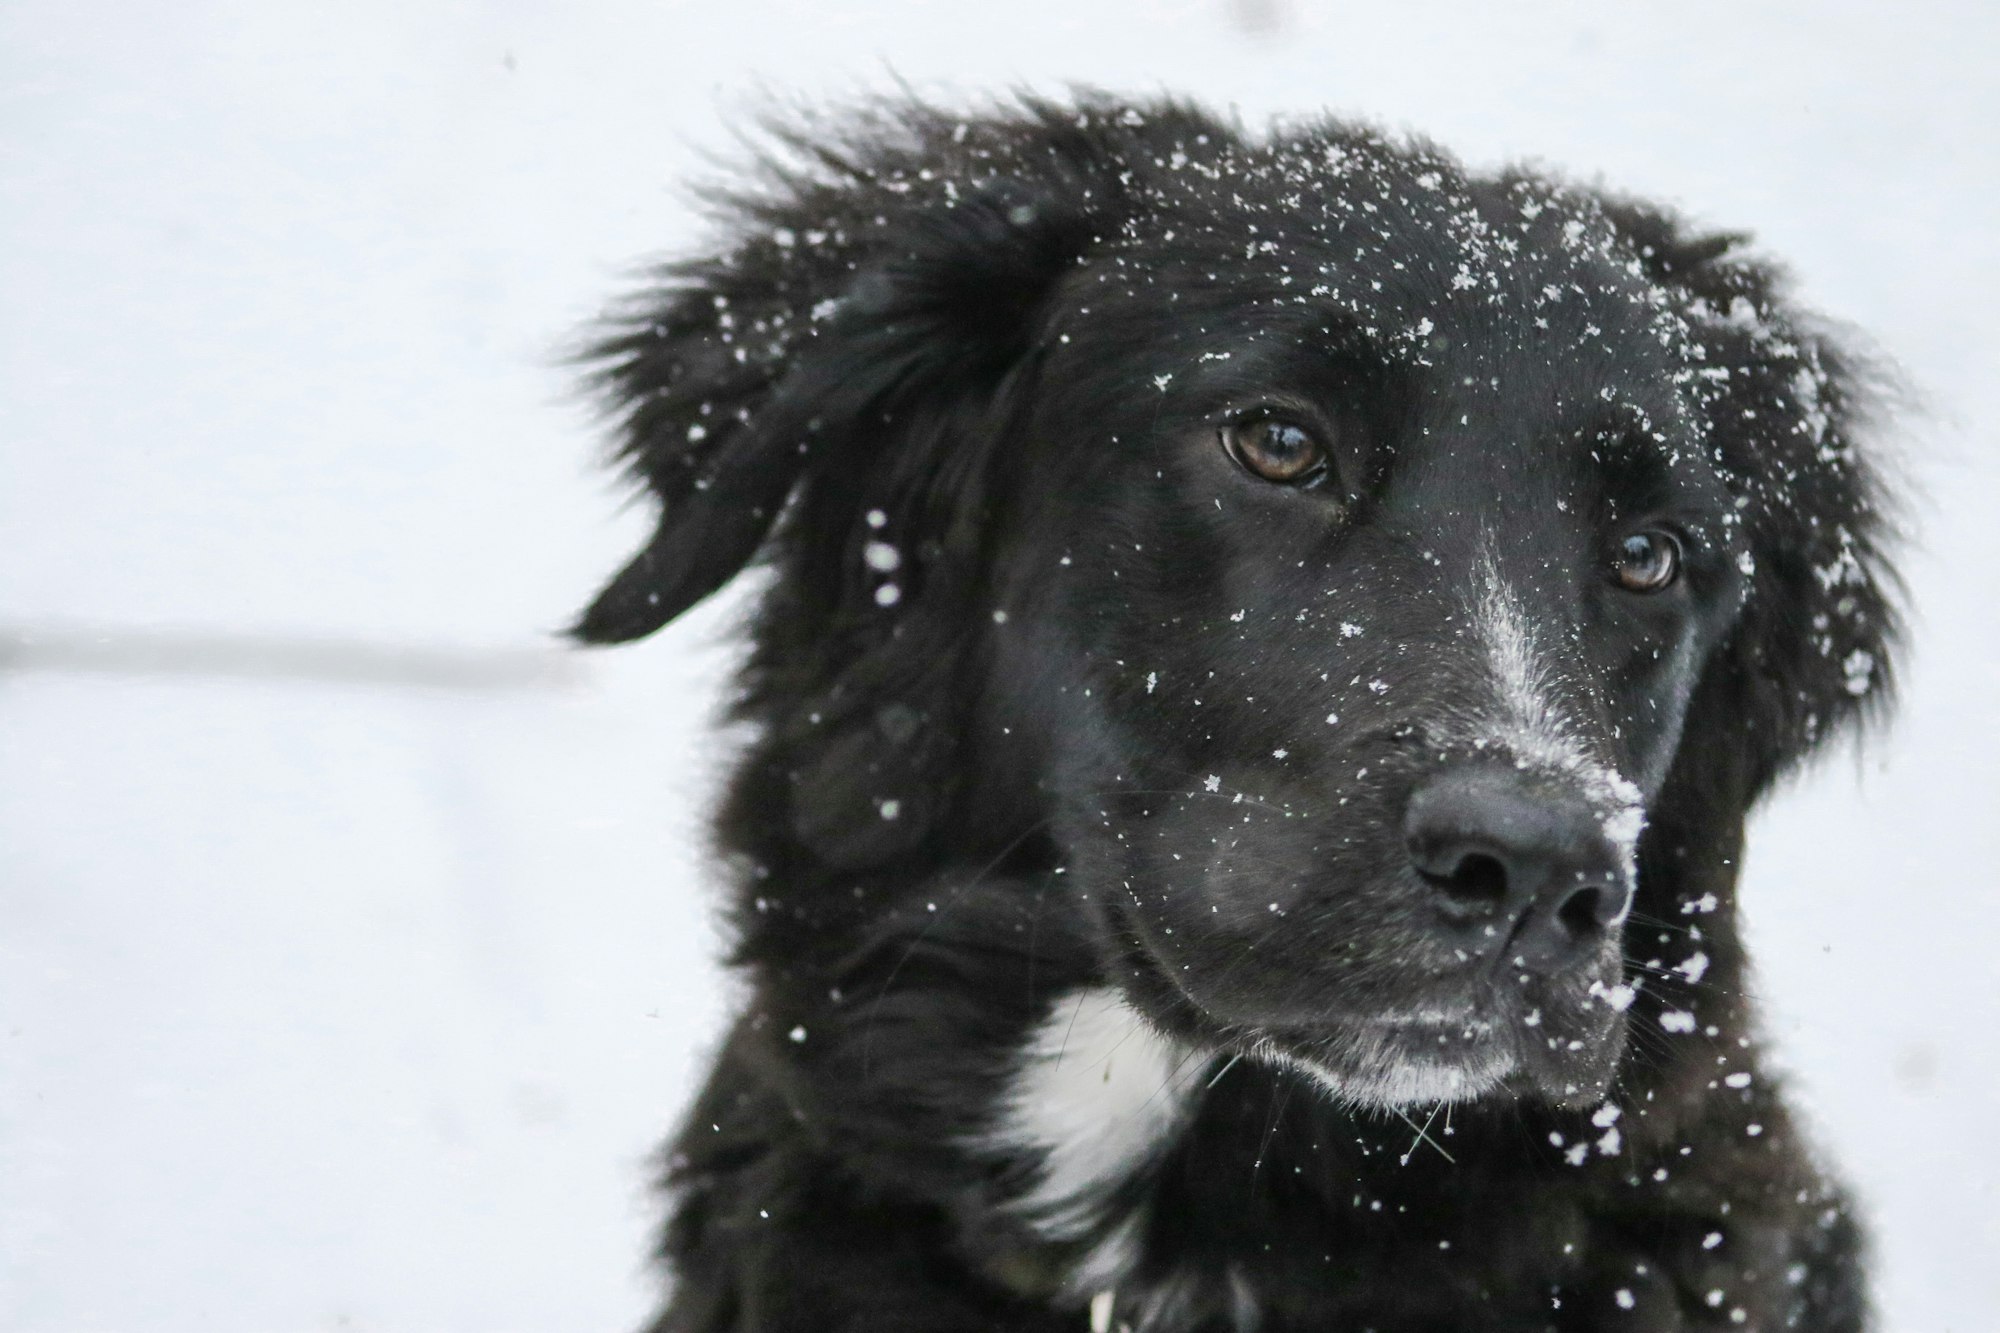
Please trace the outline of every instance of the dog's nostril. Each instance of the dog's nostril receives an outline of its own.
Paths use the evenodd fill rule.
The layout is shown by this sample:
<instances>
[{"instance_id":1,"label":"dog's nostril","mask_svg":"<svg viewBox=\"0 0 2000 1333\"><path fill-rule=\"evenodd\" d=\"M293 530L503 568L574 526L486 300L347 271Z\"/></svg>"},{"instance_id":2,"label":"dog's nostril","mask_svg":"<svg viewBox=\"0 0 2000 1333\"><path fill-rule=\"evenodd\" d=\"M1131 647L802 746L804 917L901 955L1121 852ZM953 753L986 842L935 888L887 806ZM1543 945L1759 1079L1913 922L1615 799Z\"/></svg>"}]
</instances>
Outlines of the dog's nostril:
<instances>
[{"instance_id":1,"label":"dog's nostril","mask_svg":"<svg viewBox=\"0 0 2000 1333\"><path fill-rule=\"evenodd\" d=\"M1431 892L1438 935L1455 949L1550 974L1596 952L1629 908L1632 887L1592 805L1558 786L1498 768L1476 768L1439 774L1413 792L1406 807L1404 832L1411 865Z\"/></svg>"},{"instance_id":2,"label":"dog's nostril","mask_svg":"<svg viewBox=\"0 0 2000 1333\"><path fill-rule=\"evenodd\" d=\"M1472 852L1463 856L1448 874L1436 877L1436 883L1446 896L1461 906L1483 908L1499 907L1507 900L1508 876L1504 865L1497 857L1481 852Z\"/></svg>"},{"instance_id":3,"label":"dog's nostril","mask_svg":"<svg viewBox=\"0 0 2000 1333\"><path fill-rule=\"evenodd\" d=\"M1561 924L1572 936L1580 938L1596 933L1605 927L1611 914L1606 910L1610 896L1598 885L1586 885L1571 892L1558 909L1557 915Z\"/></svg>"}]
</instances>

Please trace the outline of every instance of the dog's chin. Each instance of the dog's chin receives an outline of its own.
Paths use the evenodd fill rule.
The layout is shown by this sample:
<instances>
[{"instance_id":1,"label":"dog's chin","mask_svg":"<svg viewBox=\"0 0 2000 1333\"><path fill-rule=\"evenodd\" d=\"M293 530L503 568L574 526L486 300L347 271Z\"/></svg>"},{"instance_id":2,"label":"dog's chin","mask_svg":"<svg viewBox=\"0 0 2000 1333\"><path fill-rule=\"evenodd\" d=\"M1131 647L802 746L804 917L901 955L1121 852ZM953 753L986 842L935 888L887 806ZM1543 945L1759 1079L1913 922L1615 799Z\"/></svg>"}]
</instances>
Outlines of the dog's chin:
<instances>
[{"instance_id":1,"label":"dog's chin","mask_svg":"<svg viewBox=\"0 0 2000 1333\"><path fill-rule=\"evenodd\" d=\"M1623 1022L1618 1016L1583 1013L1560 1025L1521 1015L1448 1017L1391 1015L1331 1021L1321 1030L1258 1031L1242 1049L1250 1057L1304 1074L1342 1104L1357 1109L1403 1110L1492 1100L1531 1101L1572 1108L1601 1102L1622 1052Z\"/></svg>"},{"instance_id":2,"label":"dog's chin","mask_svg":"<svg viewBox=\"0 0 2000 1333\"><path fill-rule=\"evenodd\" d=\"M1333 1024L1323 1033L1261 1033L1249 1051L1255 1058L1305 1074L1340 1103L1357 1108L1396 1109L1466 1103L1501 1093L1523 1068L1514 1044L1484 1022L1443 1022L1420 1018L1386 1019Z\"/></svg>"},{"instance_id":3,"label":"dog's chin","mask_svg":"<svg viewBox=\"0 0 2000 1333\"><path fill-rule=\"evenodd\" d=\"M1561 997L1538 987L1536 996L1492 994L1479 1003L1420 1004L1412 1009L1335 1013L1310 1023L1261 1021L1255 1013L1218 1014L1128 935L1117 960L1128 1002L1157 1029L1192 1047L1206 1048L1303 1074L1345 1107L1397 1111L1487 1100L1528 1101L1573 1108L1601 1103L1624 1052L1625 1020L1619 1008L1594 997L1600 986Z\"/></svg>"}]
</instances>

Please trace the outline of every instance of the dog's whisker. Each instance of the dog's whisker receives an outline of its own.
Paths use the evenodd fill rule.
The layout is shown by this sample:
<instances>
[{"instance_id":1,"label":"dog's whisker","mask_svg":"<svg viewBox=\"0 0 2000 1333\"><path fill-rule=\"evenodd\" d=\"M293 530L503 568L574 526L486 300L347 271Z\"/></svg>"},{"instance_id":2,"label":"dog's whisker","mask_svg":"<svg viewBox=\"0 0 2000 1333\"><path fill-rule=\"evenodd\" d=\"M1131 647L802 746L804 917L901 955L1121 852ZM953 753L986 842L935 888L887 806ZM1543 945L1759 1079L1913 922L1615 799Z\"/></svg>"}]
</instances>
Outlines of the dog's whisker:
<instances>
[{"instance_id":1,"label":"dog's whisker","mask_svg":"<svg viewBox=\"0 0 2000 1333\"><path fill-rule=\"evenodd\" d=\"M1420 1145L1427 1143L1449 1162L1455 1165L1456 1159L1427 1133L1439 1113L1448 1103L1439 1102L1432 1110L1421 1127L1417 1126L1413 1120L1399 1108L1391 1108L1395 1114L1414 1130L1416 1135L1410 1147L1399 1159L1399 1165L1406 1166Z\"/></svg>"},{"instance_id":2,"label":"dog's whisker","mask_svg":"<svg viewBox=\"0 0 2000 1333\"><path fill-rule=\"evenodd\" d=\"M1252 1180L1259 1176L1291 1096L1295 1079L1278 1079L1273 1081L1270 1102L1267 1107L1268 1121L1252 1164Z\"/></svg>"},{"instance_id":3,"label":"dog's whisker","mask_svg":"<svg viewBox=\"0 0 2000 1333\"><path fill-rule=\"evenodd\" d=\"M1089 992L1079 991L1061 1042L1054 1058L1054 1066L1059 1069L1074 1031L1076 1022Z\"/></svg>"}]
</instances>

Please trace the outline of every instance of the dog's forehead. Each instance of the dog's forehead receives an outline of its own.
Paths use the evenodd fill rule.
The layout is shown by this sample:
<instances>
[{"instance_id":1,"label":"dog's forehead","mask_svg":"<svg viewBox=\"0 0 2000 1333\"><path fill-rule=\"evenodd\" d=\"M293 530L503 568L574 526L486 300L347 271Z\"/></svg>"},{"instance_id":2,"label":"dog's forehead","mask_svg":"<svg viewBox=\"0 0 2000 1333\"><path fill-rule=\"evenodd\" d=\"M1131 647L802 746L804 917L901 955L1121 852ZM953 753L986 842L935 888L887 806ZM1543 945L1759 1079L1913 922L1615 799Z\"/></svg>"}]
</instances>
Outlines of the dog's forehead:
<instances>
[{"instance_id":1,"label":"dog's forehead","mask_svg":"<svg viewBox=\"0 0 2000 1333\"><path fill-rule=\"evenodd\" d=\"M1425 363L1440 348L1479 349L1489 361L1521 357L1629 364L1635 348L1657 348L1662 368L1686 359L1690 333L1673 299L1645 273L1640 257L1592 196L1535 177L1472 177L1442 154L1363 139L1293 141L1252 150L1225 146L1207 158L1156 161L1121 236L1136 296L1328 311L1395 358Z\"/></svg>"},{"instance_id":2,"label":"dog's forehead","mask_svg":"<svg viewBox=\"0 0 2000 1333\"><path fill-rule=\"evenodd\" d=\"M1177 375L1227 354L1233 375L1248 379L1242 348L1282 344L1336 358L1355 354L1408 368L1429 407L1452 417L1514 416L1523 448L1604 430L1668 449L1701 433L1695 400L1702 350L1674 297L1651 278L1635 245L1595 196L1532 175L1471 176L1441 153L1365 137L1214 147L1209 157L1160 158L1134 179L1135 207L1076 297L1094 316L1128 302L1155 336L1180 349L1201 342L1197 355L1167 369Z\"/></svg>"}]
</instances>

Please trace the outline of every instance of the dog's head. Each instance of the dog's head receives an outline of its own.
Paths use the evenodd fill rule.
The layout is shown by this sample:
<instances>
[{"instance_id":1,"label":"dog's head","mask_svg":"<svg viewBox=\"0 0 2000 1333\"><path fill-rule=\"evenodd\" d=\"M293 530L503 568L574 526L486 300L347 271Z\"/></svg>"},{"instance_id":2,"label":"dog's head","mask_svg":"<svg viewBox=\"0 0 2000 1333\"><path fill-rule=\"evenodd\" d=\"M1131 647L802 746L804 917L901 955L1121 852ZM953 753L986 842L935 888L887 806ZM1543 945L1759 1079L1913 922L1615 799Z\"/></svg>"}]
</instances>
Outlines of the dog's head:
<instances>
[{"instance_id":1,"label":"dog's head","mask_svg":"<svg viewBox=\"0 0 2000 1333\"><path fill-rule=\"evenodd\" d=\"M967 120L909 108L787 141L815 159L731 204L737 232L721 260L673 269L595 353L626 416L628 456L664 503L659 534L587 612L578 632L596 642L644 635L719 586L768 544L779 570L759 620L745 709L767 727L754 767L760 856L870 873L906 860L1044 855L1103 970L1151 1020L1191 1040L1299 1064L1355 1102L1394 1105L1524 1092L1564 1101L1596 1095L1615 1067L1643 962L1626 947L1637 913L1674 918L1731 880L1689 872L1711 847L1726 865L1747 807L1774 778L1885 692L1891 634L1872 478L1854 446L1862 398L1849 362L1781 302L1773 272L1653 211L1524 175L1472 178L1441 153L1333 125L1252 141L1185 108L1089 105ZM1696 981L1707 954L1670 960Z\"/></svg>"}]
</instances>

